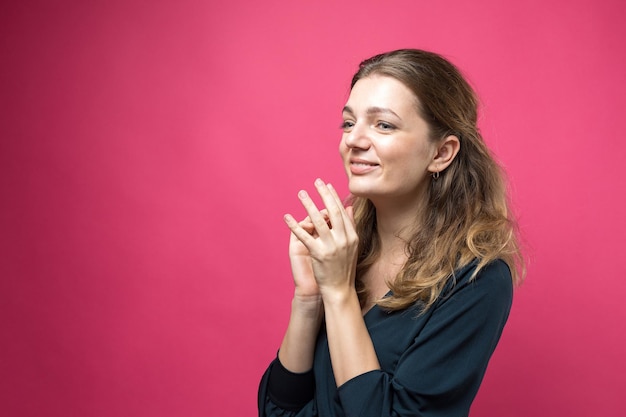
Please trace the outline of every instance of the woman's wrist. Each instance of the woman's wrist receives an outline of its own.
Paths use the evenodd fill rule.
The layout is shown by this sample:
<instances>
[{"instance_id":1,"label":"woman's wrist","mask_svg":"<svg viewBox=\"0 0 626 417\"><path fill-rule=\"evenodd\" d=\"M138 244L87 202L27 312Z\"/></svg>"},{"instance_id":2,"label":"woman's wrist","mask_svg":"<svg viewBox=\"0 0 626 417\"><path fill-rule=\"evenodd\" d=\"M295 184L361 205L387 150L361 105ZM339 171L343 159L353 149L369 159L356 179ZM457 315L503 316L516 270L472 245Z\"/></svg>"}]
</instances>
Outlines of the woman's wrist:
<instances>
[{"instance_id":1,"label":"woman's wrist","mask_svg":"<svg viewBox=\"0 0 626 417\"><path fill-rule=\"evenodd\" d=\"M316 302L314 297L308 297L303 300L295 296L292 302L292 306L289 324L278 355L280 361L288 371L296 373L306 372L312 367L315 345L317 337L323 317L323 305L320 296Z\"/></svg>"},{"instance_id":2,"label":"woman's wrist","mask_svg":"<svg viewBox=\"0 0 626 417\"><path fill-rule=\"evenodd\" d=\"M355 288L351 287L343 288L331 287L333 288L327 288L321 289L322 298L325 308L333 308L338 307L340 308L354 303L359 304L358 300L358 296L356 292Z\"/></svg>"},{"instance_id":3,"label":"woman's wrist","mask_svg":"<svg viewBox=\"0 0 626 417\"><path fill-rule=\"evenodd\" d=\"M309 318L315 320L320 320L323 307L323 302L321 294L313 295L300 295L296 292L292 300L292 315L297 315L303 318Z\"/></svg>"}]
</instances>

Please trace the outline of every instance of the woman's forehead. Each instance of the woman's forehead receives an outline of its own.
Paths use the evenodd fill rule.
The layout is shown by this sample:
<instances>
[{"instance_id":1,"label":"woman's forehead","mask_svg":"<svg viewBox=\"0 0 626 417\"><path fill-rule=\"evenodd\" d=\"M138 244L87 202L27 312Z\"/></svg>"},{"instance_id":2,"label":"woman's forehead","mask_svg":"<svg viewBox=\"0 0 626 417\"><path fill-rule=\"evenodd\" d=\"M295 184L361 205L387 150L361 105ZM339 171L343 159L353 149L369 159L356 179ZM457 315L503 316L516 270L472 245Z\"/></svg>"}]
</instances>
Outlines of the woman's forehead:
<instances>
[{"instance_id":1,"label":"woman's forehead","mask_svg":"<svg viewBox=\"0 0 626 417\"><path fill-rule=\"evenodd\" d=\"M375 111L388 110L400 114L400 113L413 112L419 108L419 101L412 91L400 81L390 76L376 75L372 75L363 78L356 82L351 91L344 109L354 113L359 112L367 112L371 113Z\"/></svg>"}]
</instances>

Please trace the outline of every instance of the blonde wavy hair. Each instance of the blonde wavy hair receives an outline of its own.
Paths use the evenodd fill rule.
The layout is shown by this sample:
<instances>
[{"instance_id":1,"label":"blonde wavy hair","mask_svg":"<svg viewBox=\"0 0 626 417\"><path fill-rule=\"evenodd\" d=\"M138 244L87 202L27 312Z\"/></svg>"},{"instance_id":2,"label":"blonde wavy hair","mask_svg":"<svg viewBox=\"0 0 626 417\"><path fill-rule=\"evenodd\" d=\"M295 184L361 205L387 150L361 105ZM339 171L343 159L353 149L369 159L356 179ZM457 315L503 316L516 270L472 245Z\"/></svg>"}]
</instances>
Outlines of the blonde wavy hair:
<instances>
[{"instance_id":1,"label":"blonde wavy hair","mask_svg":"<svg viewBox=\"0 0 626 417\"><path fill-rule=\"evenodd\" d=\"M377 300L378 305L389 310L400 310L420 301L424 303L424 311L434 304L449 280L454 278L454 271L476 260L477 265L471 278L475 278L482 268L496 259L501 259L508 265L515 285L521 280L524 273L524 265L517 237L517 228L508 203L504 174L487 147L477 127L478 100L474 91L455 66L438 54L421 50L403 49L374 56L362 62L351 83L351 89L360 79L373 75L389 76L401 82L413 92L419 103L417 110L430 127L430 140L437 142L453 134L460 140L460 150L451 164L432 181L427 192L425 214L416 213L416 228L406 245L408 259L399 274L388 283L393 295ZM368 295L360 278L374 264L380 253L380 242L377 234L375 206L367 198L351 196L359 242L359 255L357 263L357 290L362 304Z\"/></svg>"}]
</instances>

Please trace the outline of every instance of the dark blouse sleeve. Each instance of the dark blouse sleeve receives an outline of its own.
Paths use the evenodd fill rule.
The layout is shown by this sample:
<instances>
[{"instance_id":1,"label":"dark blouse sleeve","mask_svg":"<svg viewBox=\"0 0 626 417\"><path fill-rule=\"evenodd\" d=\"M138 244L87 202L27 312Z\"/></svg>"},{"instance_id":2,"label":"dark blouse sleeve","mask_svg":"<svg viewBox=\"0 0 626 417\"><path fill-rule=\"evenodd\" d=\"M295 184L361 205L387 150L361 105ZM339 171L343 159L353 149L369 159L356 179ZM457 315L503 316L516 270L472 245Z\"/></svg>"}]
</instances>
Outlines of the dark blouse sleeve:
<instances>
[{"instance_id":1,"label":"dark blouse sleeve","mask_svg":"<svg viewBox=\"0 0 626 417\"><path fill-rule=\"evenodd\" d=\"M263 377L259 389L259 393L258 404L260 417L282 416L287 417L295 416L303 407L313 399L315 391L315 378L312 370L304 373L293 373L286 369L281 363L277 357L270 365Z\"/></svg>"},{"instance_id":2,"label":"dark blouse sleeve","mask_svg":"<svg viewBox=\"0 0 626 417\"><path fill-rule=\"evenodd\" d=\"M506 264L499 260L482 269L477 278L471 282L466 279L460 281L426 313L430 315L427 323L410 346L401 356L393 375L379 370L366 373L349 380L338 389L339 400L347 417L368 416L466 416L484 375L489 360L499 339L509 313L512 301L512 284L510 272Z\"/></svg>"}]
</instances>

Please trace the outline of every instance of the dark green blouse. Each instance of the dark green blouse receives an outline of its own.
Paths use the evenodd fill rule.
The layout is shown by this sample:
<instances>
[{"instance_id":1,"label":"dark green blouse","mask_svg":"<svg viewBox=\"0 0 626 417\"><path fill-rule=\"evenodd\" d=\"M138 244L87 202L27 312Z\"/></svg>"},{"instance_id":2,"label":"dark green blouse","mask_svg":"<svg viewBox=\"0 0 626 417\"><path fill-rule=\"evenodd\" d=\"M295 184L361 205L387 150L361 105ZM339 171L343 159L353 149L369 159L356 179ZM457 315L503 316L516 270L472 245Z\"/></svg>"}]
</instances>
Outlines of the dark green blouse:
<instances>
[{"instance_id":1,"label":"dark green blouse","mask_svg":"<svg viewBox=\"0 0 626 417\"><path fill-rule=\"evenodd\" d=\"M394 416L467 416L510 311L512 300L512 281L509 267L503 261L495 261L482 269L474 281L469 279L475 268L475 262L457 271L433 306L423 314L419 305L397 312L387 312L376 306L365 315L364 319L374 345L381 368L355 377L337 388L333 374L326 332L322 328L318 338L312 371L304 374L289 373L276 358L262 377L259 393L259 417L283 416L287 417Z\"/></svg>"}]
</instances>

